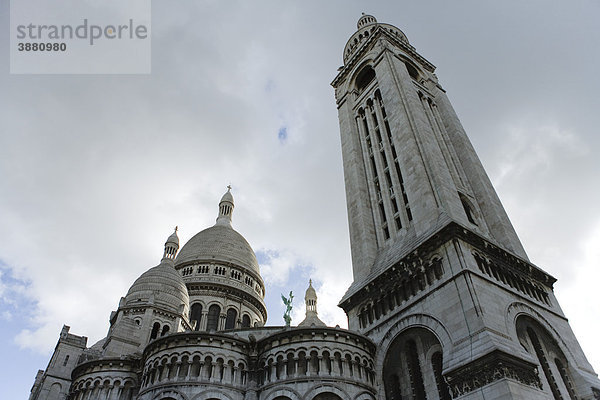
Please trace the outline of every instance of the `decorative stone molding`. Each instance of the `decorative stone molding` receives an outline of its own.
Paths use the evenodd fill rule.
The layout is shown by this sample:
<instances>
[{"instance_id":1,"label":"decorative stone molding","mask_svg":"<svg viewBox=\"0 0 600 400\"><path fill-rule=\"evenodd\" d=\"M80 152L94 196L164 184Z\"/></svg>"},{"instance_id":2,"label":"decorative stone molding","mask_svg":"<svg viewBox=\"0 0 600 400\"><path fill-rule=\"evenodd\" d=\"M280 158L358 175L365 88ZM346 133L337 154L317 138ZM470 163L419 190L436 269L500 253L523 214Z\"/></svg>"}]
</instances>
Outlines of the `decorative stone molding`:
<instances>
[{"instance_id":1,"label":"decorative stone molding","mask_svg":"<svg viewBox=\"0 0 600 400\"><path fill-rule=\"evenodd\" d=\"M537 368L535 364L514 357L499 350L496 350L464 366L458 368L445 374L446 380L452 392L453 397L457 397L476 390L496 381L504 379L509 379L517 381L523 384L541 389L542 385L538 375Z\"/></svg>"}]
</instances>

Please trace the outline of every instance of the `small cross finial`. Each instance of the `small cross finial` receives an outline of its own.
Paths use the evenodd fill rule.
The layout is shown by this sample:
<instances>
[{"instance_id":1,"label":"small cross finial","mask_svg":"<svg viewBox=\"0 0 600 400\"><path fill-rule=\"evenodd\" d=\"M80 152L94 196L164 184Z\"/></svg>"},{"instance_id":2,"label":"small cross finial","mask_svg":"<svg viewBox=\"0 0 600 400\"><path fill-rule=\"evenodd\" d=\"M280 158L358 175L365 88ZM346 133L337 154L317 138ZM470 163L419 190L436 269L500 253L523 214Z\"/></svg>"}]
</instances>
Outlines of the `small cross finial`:
<instances>
[{"instance_id":1,"label":"small cross finial","mask_svg":"<svg viewBox=\"0 0 600 400\"><path fill-rule=\"evenodd\" d=\"M178 230L178 226L176 226L174 230L176 233Z\"/></svg>"},{"instance_id":2,"label":"small cross finial","mask_svg":"<svg viewBox=\"0 0 600 400\"><path fill-rule=\"evenodd\" d=\"M227 184L227 188L229 192L232 188L230 183L228 186Z\"/></svg>"}]
</instances>

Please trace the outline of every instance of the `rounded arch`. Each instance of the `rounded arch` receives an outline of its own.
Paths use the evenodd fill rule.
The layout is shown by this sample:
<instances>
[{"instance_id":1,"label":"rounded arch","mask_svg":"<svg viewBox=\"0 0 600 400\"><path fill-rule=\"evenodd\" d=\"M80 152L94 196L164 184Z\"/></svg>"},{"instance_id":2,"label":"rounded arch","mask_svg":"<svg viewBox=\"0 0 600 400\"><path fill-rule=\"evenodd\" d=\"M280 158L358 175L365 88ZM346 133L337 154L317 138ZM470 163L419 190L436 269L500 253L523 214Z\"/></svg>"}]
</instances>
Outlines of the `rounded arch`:
<instances>
[{"instance_id":1,"label":"rounded arch","mask_svg":"<svg viewBox=\"0 0 600 400\"><path fill-rule=\"evenodd\" d=\"M517 319L522 316L527 316L531 318L541 325L551 336L565 356L571 365L577 365L575 358L569 348L553 326L548 320L537 311L525 303L519 302L513 302L507 307L506 318L506 325L507 331L512 338L518 343L517 324Z\"/></svg>"},{"instance_id":2,"label":"rounded arch","mask_svg":"<svg viewBox=\"0 0 600 400\"><path fill-rule=\"evenodd\" d=\"M373 394L367 391L362 391L355 396L353 400L375 400L375 398Z\"/></svg>"},{"instance_id":3,"label":"rounded arch","mask_svg":"<svg viewBox=\"0 0 600 400\"><path fill-rule=\"evenodd\" d=\"M285 387L287 388L275 388L268 392L264 398L264 400L278 400L281 398L286 398L292 400L299 400L303 398L298 392L291 388Z\"/></svg>"},{"instance_id":4,"label":"rounded arch","mask_svg":"<svg viewBox=\"0 0 600 400\"><path fill-rule=\"evenodd\" d=\"M225 393L212 389L211 389L201 392L194 396L191 400L234 400L230 396Z\"/></svg>"},{"instance_id":5,"label":"rounded arch","mask_svg":"<svg viewBox=\"0 0 600 400\"><path fill-rule=\"evenodd\" d=\"M355 67L350 76L351 76L349 83L350 88L354 88L356 87L357 79L361 72L367 67L373 69L373 65L374 63L372 58L366 58L362 63Z\"/></svg>"},{"instance_id":6,"label":"rounded arch","mask_svg":"<svg viewBox=\"0 0 600 400\"><path fill-rule=\"evenodd\" d=\"M538 365L539 377L542 381L542 386L546 392L547 388L555 399L570 398L578 398L572 379L573 375L572 364L570 364L555 337L535 319L528 315L524 314L519 314L516 320L516 328L518 339L522 347L531 355L536 358Z\"/></svg>"},{"instance_id":7,"label":"rounded arch","mask_svg":"<svg viewBox=\"0 0 600 400\"><path fill-rule=\"evenodd\" d=\"M376 76L375 70L369 65L365 65L359 72L356 76L354 82L354 87L359 93L364 91L364 90L371 82L375 80Z\"/></svg>"},{"instance_id":8,"label":"rounded arch","mask_svg":"<svg viewBox=\"0 0 600 400\"><path fill-rule=\"evenodd\" d=\"M237 309L233 307L229 307L226 312L225 330L226 329L235 329L237 324L238 314L238 313Z\"/></svg>"},{"instance_id":9,"label":"rounded arch","mask_svg":"<svg viewBox=\"0 0 600 400\"><path fill-rule=\"evenodd\" d=\"M172 400L170 399L177 400L188 400L188 397L184 394L176 390L172 389L167 389L160 391L154 395L151 400L168 400L166 399Z\"/></svg>"},{"instance_id":10,"label":"rounded arch","mask_svg":"<svg viewBox=\"0 0 600 400\"><path fill-rule=\"evenodd\" d=\"M323 395L327 394L332 394L340 398L339 400L344 399L349 399L351 398L346 391L341 388L340 386L331 384L319 384L319 386L315 387L306 393L307 394L303 397L308 400L338 400L334 396L326 397Z\"/></svg>"},{"instance_id":11,"label":"rounded arch","mask_svg":"<svg viewBox=\"0 0 600 400\"><path fill-rule=\"evenodd\" d=\"M250 316L246 313L244 313L242 317L242 328L250 328L251 321Z\"/></svg>"},{"instance_id":12,"label":"rounded arch","mask_svg":"<svg viewBox=\"0 0 600 400\"><path fill-rule=\"evenodd\" d=\"M425 314L412 314L392 324L380 342L379 348L382 350L376 361L375 370L382 371L384 362L385 355L389 350L392 343L397 336L407 329L415 327L421 327L430 330L437 338L441 345L444 359L449 359L453 346L453 341L449 332L440 321L429 315Z\"/></svg>"},{"instance_id":13,"label":"rounded arch","mask_svg":"<svg viewBox=\"0 0 600 400\"><path fill-rule=\"evenodd\" d=\"M203 305L201 302L194 302L191 306L190 311L190 315L189 319L191 324L194 331L198 331L200 329L201 319L202 319Z\"/></svg>"},{"instance_id":14,"label":"rounded arch","mask_svg":"<svg viewBox=\"0 0 600 400\"><path fill-rule=\"evenodd\" d=\"M62 386L60 383L56 382L54 382L50 387L49 393L48 396L50 398L59 398L59 396L62 390Z\"/></svg>"},{"instance_id":15,"label":"rounded arch","mask_svg":"<svg viewBox=\"0 0 600 400\"><path fill-rule=\"evenodd\" d=\"M397 52L399 53L395 53L395 56L406 65L408 71L411 78L415 79L422 78L426 76L426 74L422 67L414 59L401 52ZM414 76L412 75L417 74Z\"/></svg>"},{"instance_id":16,"label":"rounded arch","mask_svg":"<svg viewBox=\"0 0 600 400\"><path fill-rule=\"evenodd\" d=\"M218 329L219 327L219 323L221 311L221 308L219 304L211 304L208 308L207 320L206 329L208 331L213 331Z\"/></svg>"}]
</instances>

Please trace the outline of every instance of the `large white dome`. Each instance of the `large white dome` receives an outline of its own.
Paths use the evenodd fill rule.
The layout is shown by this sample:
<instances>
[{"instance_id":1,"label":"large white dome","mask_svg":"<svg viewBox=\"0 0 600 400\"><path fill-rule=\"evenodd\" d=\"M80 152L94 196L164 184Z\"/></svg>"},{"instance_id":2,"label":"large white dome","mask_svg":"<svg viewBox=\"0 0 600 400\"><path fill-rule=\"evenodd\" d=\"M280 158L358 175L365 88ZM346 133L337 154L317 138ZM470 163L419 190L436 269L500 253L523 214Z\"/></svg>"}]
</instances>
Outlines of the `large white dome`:
<instances>
[{"instance_id":1,"label":"large white dome","mask_svg":"<svg viewBox=\"0 0 600 400\"><path fill-rule=\"evenodd\" d=\"M259 275L259 266L254 252L249 244L242 235L237 232L229 225L215 225L200 232L190 239L179 252L175 261L176 266L191 262L204 262L219 261L227 263L231 263L249 270Z\"/></svg>"},{"instance_id":2,"label":"large white dome","mask_svg":"<svg viewBox=\"0 0 600 400\"><path fill-rule=\"evenodd\" d=\"M189 307L189 295L185 284L179 272L174 269L172 263L164 261L157 266L150 269L142 274L133 284L130 288L126 296L126 305L134 305L138 302L148 302L152 296L155 304L161 305L167 308L173 312L177 313L181 304L184 304L186 308Z\"/></svg>"}]
</instances>

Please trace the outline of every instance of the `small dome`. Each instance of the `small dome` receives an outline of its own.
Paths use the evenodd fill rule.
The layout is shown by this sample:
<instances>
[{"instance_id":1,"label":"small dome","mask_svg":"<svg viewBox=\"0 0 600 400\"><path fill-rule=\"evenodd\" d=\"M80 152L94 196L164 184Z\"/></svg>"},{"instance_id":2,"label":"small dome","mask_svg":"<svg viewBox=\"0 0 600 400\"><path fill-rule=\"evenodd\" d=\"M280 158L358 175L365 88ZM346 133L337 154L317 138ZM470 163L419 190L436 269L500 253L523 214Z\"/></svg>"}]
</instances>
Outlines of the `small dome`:
<instances>
[{"instance_id":1,"label":"small dome","mask_svg":"<svg viewBox=\"0 0 600 400\"><path fill-rule=\"evenodd\" d=\"M359 19L357 23L357 29L360 29L365 26L374 24L378 23L375 17L371 15L367 15L363 12L362 15Z\"/></svg>"},{"instance_id":2,"label":"small dome","mask_svg":"<svg viewBox=\"0 0 600 400\"><path fill-rule=\"evenodd\" d=\"M178 228L179 227L175 227L175 229L173 233L169 236L166 242L167 243L172 243L177 245L178 247L179 245L179 239L177 234Z\"/></svg>"},{"instance_id":3,"label":"small dome","mask_svg":"<svg viewBox=\"0 0 600 400\"><path fill-rule=\"evenodd\" d=\"M165 261L158 265L148 270L141 275L133 284L126 295L125 300L125 305L133 305L139 302L148 302L151 298L156 305L161 305L173 312L178 313L182 303L187 309L189 306L189 297L187 289L182 277L173 267L172 261Z\"/></svg>"},{"instance_id":4,"label":"small dome","mask_svg":"<svg viewBox=\"0 0 600 400\"><path fill-rule=\"evenodd\" d=\"M180 265L184 263L195 261L203 262L218 261L232 263L248 269L259 275L259 266L254 252L249 244L242 235L237 232L229 225L216 225L200 232L193 237L183 246L175 260L175 265Z\"/></svg>"},{"instance_id":5,"label":"small dome","mask_svg":"<svg viewBox=\"0 0 600 400\"><path fill-rule=\"evenodd\" d=\"M230 191L232 187L228 186L228 190L222 197L220 201L220 203L224 202L228 202L232 204L234 204L234 200L232 195Z\"/></svg>"},{"instance_id":6,"label":"small dome","mask_svg":"<svg viewBox=\"0 0 600 400\"><path fill-rule=\"evenodd\" d=\"M309 286L305 294L305 299L316 299L317 297L315 289L312 286L312 280L309 280Z\"/></svg>"}]
</instances>

